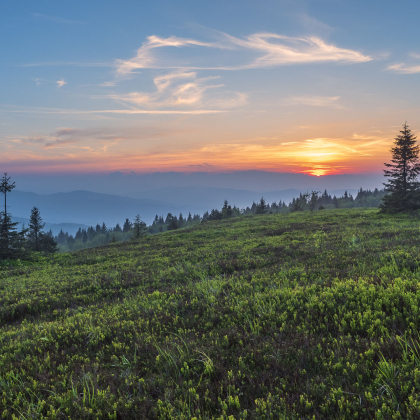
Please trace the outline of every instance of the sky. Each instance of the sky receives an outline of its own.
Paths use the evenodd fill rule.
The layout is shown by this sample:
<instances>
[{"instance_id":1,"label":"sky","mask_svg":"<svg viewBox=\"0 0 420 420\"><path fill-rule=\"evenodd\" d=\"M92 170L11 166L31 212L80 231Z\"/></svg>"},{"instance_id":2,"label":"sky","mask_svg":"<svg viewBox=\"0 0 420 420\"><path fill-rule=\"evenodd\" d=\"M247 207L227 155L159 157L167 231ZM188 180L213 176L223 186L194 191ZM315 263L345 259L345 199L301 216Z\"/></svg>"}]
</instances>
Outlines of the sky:
<instances>
[{"instance_id":1,"label":"sky","mask_svg":"<svg viewBox=\"0 0 420 420\"><path fill-rule=\"evenodd\" d=\"M17 1L3 1L0 16L0 167L11 174L108 173L115 171L142 173L175 171L186 172L214 172L256 170L299 173L319 176L337 174L381 173L384 162L389 161L393 139L406 120L416 134L420 129L420 55L419 2L387 0L280 0L276 1L216 0L140 1L136 0L59 2L55 0Z\"/></svg>"}]
</instances>

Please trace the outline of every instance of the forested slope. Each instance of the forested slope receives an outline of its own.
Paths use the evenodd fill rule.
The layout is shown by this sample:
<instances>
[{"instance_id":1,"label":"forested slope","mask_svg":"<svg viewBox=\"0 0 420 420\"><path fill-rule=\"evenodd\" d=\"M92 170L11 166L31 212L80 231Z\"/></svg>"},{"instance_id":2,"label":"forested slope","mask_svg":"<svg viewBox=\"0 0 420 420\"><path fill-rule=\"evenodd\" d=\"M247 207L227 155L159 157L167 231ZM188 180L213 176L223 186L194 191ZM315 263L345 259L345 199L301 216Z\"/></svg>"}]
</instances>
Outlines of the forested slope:
<instances>
[{"instance_id":1,"label":"forested slope","mask_svg":"<svg viewBox=\"0 0 420 420\"><path fill-rule=\"evenodd\" d=\"M147 418L174 419L243 419L420 418L420 356L418 347L420 287L420 220L409 216L385 216L374 210L351 209L244 217L206 223L194 228L160 234L141 240L48 257L33 265L0 270L0 418L114 419Z\"/></svg>"}]
</instances>

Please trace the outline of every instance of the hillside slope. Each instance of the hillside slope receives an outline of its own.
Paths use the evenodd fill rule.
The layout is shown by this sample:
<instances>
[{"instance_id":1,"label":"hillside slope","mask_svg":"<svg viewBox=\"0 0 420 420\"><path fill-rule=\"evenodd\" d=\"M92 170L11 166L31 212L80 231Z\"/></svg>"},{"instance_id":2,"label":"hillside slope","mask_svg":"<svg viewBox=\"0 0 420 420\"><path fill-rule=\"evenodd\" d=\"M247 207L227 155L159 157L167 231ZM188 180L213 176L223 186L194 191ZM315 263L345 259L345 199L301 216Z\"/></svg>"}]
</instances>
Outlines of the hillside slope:
<instances>
[{"instance_id":1,"label":"hillside slope","mask_svg":"<svg viewBox=\"0 0 420 420\"><path fill-rule=\"evenodd\" d=\"M0 271L0 411L2 418L73 419L131 419L148 418L171 419L283 419L420 418L420 359L418 349L420 286L420 251L419 220L407 216L389 217L378 214L376 210L338 210L301 214L253 216L203 224L196 228L157 235L144 240L54 256L35 265Z\"/></svg>"}]
</instances>

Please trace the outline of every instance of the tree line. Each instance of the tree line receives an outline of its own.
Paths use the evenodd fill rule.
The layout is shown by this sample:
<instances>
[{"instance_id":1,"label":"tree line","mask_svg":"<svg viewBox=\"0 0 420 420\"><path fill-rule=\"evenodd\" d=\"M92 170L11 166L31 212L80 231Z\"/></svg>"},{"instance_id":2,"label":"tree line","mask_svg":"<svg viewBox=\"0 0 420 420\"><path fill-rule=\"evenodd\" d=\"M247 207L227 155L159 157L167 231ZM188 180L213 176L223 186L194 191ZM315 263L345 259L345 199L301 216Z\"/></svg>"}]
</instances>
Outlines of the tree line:
<instances>
[{"instance_id":1,"label":"tree line","mask_svg":"<svg viewBox=\"0 0 420 420\"><path fill-rule=\"evenodd\" d=\"M132 223L127 217L121 228L121 226L118 222L115 227L107 227L105 223L95 225L97 227L91 226L86 229L79 228L79 229L74 236L66 232L61 229L59 233L55 238L62 252L107 245L110 243L121 242L133 239L138 239L144 236L148 233L148 229L146 223L142 221L140 215L137 215Z\"/></svg>"}]
</instances>

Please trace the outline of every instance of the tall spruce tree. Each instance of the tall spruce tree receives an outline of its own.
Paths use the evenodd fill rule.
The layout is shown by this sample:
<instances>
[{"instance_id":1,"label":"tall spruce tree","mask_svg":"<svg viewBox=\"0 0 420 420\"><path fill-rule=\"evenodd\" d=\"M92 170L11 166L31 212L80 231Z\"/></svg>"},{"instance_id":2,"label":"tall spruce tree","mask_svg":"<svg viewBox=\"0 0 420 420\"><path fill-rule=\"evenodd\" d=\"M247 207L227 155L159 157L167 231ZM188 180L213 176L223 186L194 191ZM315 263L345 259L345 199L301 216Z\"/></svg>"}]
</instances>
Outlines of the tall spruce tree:
<instances>
[{"instance_id":1,"label":"tall spruce tree","mask_svg":"<svg viewBox=\"0 0 420 420\"><path fill-rule=\"evenodd\" d=\"M29 225L28 239L32 249L35 251L40 252L41 250L41 239L43 231L45 224L41 218L39 209L36 207L32 207L29 223L28 227Z\"/></svg>"},{"instance_id":2,"label":"tall spruce tree","mask_svg":"<svg viewBox=\"0 0 420 420\"><path fill-rule=\"evenodd\" d=\"M0 213L1 224L0 227L0 259L7 259L16 257L19 246L22 239L15 231L16 231L17 222L12 222L11 215L7 211L7 193L10 193L15 187L15 183L10 181L11 178L7 176L7 172L6 171L0 181L0 193L4 195L4 211Z\"/></svg>"},{"instance_id":3,"label":"tall spruce tree","mask_svg":"<svg viewBox=\"0 0 420 420\"><path fill-rule=\"evenodd\" d=\"M49 253L53 253L57 251L57 243L53 235L51 229L47 234L43 230L45 224L41 218L39 209L36 207L32 207L28 228L27 236L29 248L34 251L38 252Z\"/></svg>"},{"instance_id":4,"label":"tall spruce tree","mask_svg":"<svg viewBox=\"0 0 420 420\"><path fill-rule=\"evenodd\" d=\"M420 209L420 184L416 179L420 173L419 152L420 146L416 144L416 135L414 137L406 122L399 134L395 139L394 146L391 150L392 156L391 163L385 163L386 169L384 171L384 176L389 178L388 182L384 184L387 195L383 198L381 206L381 211L391 213Z\"/></svg>"},{"instance_id":5,"label":"tall spruce tree","mask_svg":"<svg viewBox=\"0 0 420 420\"><path fill-rule=\"evenodd\" d=\"M10 182L11 177L7 177L7 172L5 172L3 176L0 180L0 193L4 194L4 214L8 213L7 212L7 205L6 201L7 193L12 191L15 187L15 183L14 182Z\"/></svg>"}]
</instances>

